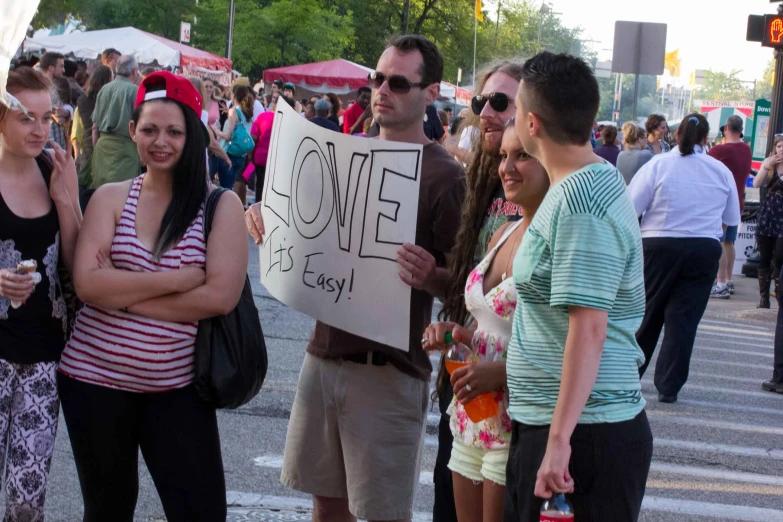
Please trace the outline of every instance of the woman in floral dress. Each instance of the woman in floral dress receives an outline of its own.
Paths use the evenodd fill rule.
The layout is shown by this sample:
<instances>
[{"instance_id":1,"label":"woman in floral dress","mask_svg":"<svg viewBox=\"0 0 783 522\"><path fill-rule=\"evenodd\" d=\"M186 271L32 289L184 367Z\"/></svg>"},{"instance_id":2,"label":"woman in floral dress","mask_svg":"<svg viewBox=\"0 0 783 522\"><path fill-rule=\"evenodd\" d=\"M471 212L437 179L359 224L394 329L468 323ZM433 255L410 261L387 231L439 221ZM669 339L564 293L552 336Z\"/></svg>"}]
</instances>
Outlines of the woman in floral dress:
<instances>
[{"instance_id":1,"label":"woman in floral dress","mask_svg":"<svg viewBox=\"0 0 783 522\"><path fill-rule=\"evenodd\" d=\"M510 442L511 422L506 412L508 400L505 365L507 345L511 335L511 326L516 304L516 293L512 276L513 259L526 229L549 188L548 174L539 163L524 152L512 121L504 132L501 150L502 159L499 172L507 200L520 206L524 218L501 227L492 238L487 255L470 274L465 290L465 304L474 320L470 328L463 328L455 323L441 322L430 325L424 335L424 347L429 350L445 350L445 333L451 332L454 339L463 342L470 339L476 362L454 371L451 380L455 396L448 410L454 442L449 467L453 474L455 501L459 522L497 522L502 521L506 466ZM498 403L498 414L475 424L468 417L463 405L483 393L493 393Z\"/></svg>"}]
</instances>

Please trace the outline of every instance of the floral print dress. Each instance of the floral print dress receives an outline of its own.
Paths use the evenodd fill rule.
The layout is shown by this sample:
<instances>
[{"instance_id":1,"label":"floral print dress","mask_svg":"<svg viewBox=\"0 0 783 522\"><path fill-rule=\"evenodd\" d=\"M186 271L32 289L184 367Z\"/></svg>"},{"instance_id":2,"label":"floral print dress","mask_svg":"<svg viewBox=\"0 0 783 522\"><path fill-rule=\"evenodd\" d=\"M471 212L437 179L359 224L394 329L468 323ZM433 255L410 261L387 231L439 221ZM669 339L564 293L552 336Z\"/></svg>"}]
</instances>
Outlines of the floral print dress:
<instances>
[{"instance_id":1,"label":"floral print dress","mask_svg":"<svg viewBox=\"0 0 783 522\"><path fill-rule=\"evenodd\" d=\"M512 277L508 277L486 294L483 293L484 277L498 250L522 222L521 220L508 227L498 243L470 274L466 285L465 294L466 308L475 319L478 326L472 340L472 348L477 355L478 361L505 361L512 330L512 323L517 301L516 291ZM511 420L507 413L508 403L508 392L505 387L494 392L499 407L497 415L478 423L472 422L468 417L463 405L454 397L447 411L450 416L450 428L455 439L466 446L489 450L509 447L511 435Z\"/></svg>"}]
</instances>

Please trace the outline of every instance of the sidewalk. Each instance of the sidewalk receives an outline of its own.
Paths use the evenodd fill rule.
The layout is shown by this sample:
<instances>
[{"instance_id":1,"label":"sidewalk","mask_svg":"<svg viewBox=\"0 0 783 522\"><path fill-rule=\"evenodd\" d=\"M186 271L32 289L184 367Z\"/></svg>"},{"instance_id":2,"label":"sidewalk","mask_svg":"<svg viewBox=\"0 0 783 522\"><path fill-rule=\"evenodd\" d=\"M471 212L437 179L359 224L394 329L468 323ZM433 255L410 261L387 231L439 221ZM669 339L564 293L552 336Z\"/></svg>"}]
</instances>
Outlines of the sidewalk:
<instances>
[{"instance_id":1,"label":"sidewalk","mask_svg":"<svg viewBox=\"0 0 783 522\"><path fill-rule=\"evenodd\" d=\"M759 301L758 281L754 278L749 278L738 274L733 281L735 285L736 293L729 299L721 299L711 298L703 318L728 321L736 320L751 321L770 325L776 322L778 305L776 299L771 298L771 309L756 309Z\"/></svg>"}]
</instances>

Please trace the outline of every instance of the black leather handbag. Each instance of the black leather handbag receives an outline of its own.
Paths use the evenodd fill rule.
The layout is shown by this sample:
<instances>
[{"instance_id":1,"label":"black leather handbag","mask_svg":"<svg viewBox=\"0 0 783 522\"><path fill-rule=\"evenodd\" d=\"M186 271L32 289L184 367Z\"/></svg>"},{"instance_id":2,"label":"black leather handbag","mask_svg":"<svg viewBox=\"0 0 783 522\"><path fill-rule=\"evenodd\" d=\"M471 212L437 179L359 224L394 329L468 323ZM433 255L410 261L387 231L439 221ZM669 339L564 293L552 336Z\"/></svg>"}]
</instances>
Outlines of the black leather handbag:
<instances>
[{"instance_id":1,"label":"black leather handbag","mask_svg":"<svg viewBox=\"0 0 783 522\"><path fill-rule=\"evenodd\" d=\"M268 366L267 351L257 309L254 302L250 281L247 275L244 286L238 305L228 314L199 321L195 347L195 375L194 386L200 398L209 405L216 408L236 408L245 404L258 394L264 381ZM222 193L227 189L217 188L207 198L204 217L204 229L205 243L208 239L215 210Z\"/></svg>"}]
</instances>

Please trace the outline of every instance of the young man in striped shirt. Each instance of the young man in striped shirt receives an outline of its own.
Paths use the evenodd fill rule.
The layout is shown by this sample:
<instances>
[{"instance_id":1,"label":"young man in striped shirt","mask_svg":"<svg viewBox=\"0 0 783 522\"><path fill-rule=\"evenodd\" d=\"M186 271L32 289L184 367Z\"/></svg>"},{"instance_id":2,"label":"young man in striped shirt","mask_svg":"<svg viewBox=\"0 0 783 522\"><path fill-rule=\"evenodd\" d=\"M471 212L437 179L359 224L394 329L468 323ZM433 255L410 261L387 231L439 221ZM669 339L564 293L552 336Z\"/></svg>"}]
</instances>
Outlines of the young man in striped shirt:
<instances>
[{"instance_id":1,"label":"young man in striped shirt","mask_svg":"<svg viewBox=\"0 0 783 522\"><path fill-rule=\"evenodd\" d=\"M513 272L519 300L507 359L507 375L513 428L507 472L506 521L538 521L541 499L556 493L570 493L577 520L634 521L638 518L652 455L652 437L645 412L638 371L645 358L635 339L645 307L642 243L635 211L620 173L614 167L593 154L590 139L592 124L600 103L598 85L586 62L571 56L542 53L525 62L516 103L516 127L525 150L543 164L551 179L551 188L530 225L517 254Z\"/></svg>"}]
</instances>

